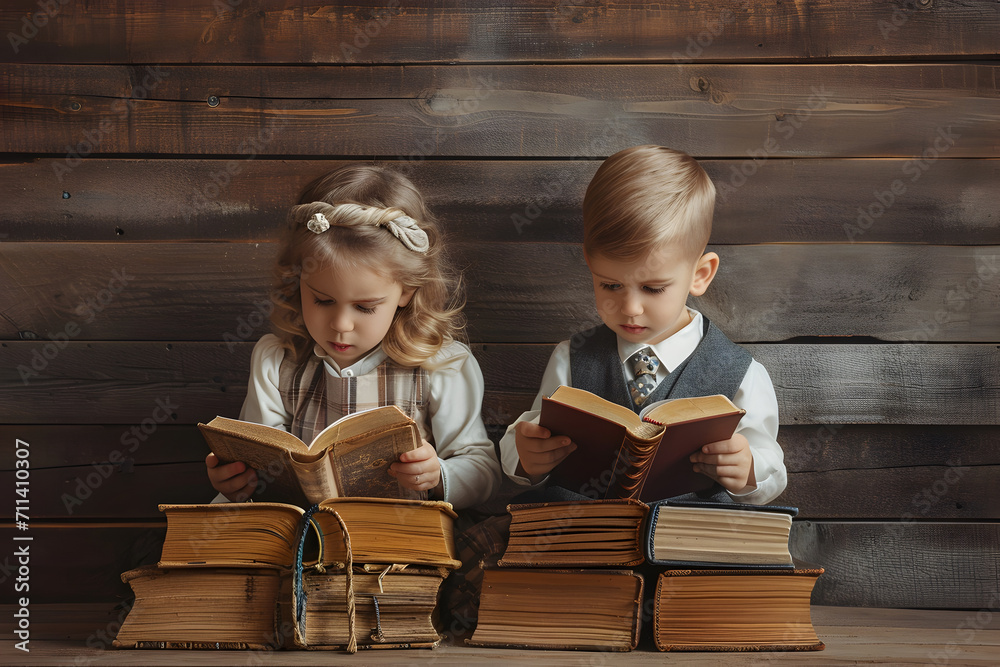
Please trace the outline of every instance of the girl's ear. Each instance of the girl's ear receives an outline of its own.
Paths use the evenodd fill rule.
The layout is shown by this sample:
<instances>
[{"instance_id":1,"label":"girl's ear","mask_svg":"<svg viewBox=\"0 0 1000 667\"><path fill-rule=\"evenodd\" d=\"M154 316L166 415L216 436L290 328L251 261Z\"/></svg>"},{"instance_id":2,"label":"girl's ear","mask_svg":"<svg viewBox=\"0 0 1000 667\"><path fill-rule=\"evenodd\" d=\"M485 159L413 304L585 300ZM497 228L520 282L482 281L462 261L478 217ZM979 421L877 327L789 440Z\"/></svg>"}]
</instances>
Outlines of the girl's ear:
<instances>
[{"instance_id":1,"label":"girl's ear","mask_svg":"<svg viewBox=\"0 0 1000 667\"><path fill-rule=\"evenodd\" d=\"M410 301L415 293L416 288L404 288L398 304L399 308L405 307Z\"/></svg>"},{"instance_id":2,"label":"girl's ear","mask_svg":"<svg viewBox=\"0 0 1000 667\"><path fill-rule=\"evenodd\" d=\"M696 263L691 286L689 293L693 296L697 297L702 295L706 292L718 269L720 261L719 256L713 252L709 252L702 255Z\"/></svg>"}]
</instances>

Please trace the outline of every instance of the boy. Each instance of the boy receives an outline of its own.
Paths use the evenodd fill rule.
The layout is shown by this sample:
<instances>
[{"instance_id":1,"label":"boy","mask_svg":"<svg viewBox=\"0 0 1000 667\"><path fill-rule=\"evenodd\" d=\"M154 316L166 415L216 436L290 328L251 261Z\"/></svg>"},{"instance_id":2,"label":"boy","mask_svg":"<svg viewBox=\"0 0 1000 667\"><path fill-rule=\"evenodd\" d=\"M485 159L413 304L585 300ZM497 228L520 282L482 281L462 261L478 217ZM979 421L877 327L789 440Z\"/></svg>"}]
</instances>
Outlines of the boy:
<instances>
[{"instance_id":1,"label":"boy","mask_svg":"<svg viewBox=\"0 0 1000 667\"><path fill-rule=\"evenodd\" d=\"M532 409L509 427L500 444L505 473L518 485L541 485L550 471L577 448L567 437L552 433L537 424L541 400L562 384L585 389L638 412L645 404L668 398L724 394L746 411L733 438L709 444L690 457L695 470L715 480L714 499L763 504L777 498L787 483L782 451L776 440L778 424L776 395L766 370L686 303L687 295L700 296L706 292L720 264L717 253L705 253L711 230L716 188L702 168L689 155L663 147L646 145L622 150L604 161L588 187L583 203L585 259L592 274L597 309L603 325L558 344L550 359Z\"/></svg>"}]
</instances>

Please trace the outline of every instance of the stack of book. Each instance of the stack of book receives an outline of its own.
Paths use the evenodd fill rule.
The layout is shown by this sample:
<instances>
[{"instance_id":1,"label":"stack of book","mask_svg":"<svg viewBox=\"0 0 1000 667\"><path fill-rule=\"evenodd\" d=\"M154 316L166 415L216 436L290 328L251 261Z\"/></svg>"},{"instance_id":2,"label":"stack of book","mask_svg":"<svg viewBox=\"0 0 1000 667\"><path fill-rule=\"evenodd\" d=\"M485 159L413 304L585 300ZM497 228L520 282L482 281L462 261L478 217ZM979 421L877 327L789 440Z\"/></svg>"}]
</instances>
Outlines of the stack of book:
<instances>
[{"instance_id":1,"label":"stack of book","mask_svg":"<svg viewBox=\"0 0 1000 667\"><path fill-rule=\"evenodd\" d=\"M654 599L653 640L660 651L764 651L823 650L810 618L810 595L822 568L795 565L787 546L795 508L691 501L666 500L651 504L646 541L646 559L654 567L657 578Z\"/></svg>"},{"instance_id":2,"label":"stack of book","mask_svg":"<svg viewBox=\"0 0 1000 667\"><path fill-rule=\"evenodd\" d=\"M523 648L631 651L637 644L640 630L643 578L630 568L643 561L642 538L647 506L635 499L510 505L508 509L512 517L508 547L497 563L485 562L477 628L467 643L476 646Z\"/></svg>"},{"instance_id":3,"label":"stack of book","mask_svg":"<svg viewBox=\"0 0 1000 667\"><path fill-rule=\"evenodd\" d=\"M453 526L456 515L448 502L376 498L333 498L307 512L294 505L279 503L245 503L159 506L167 518L167 530L160 562L122 574L137 597L116 638L115 646L123 648L332 648L434 646L441 640L434 623L438 591L447 573L459 565L455 557Z\"/></svg>"}]
</instances>

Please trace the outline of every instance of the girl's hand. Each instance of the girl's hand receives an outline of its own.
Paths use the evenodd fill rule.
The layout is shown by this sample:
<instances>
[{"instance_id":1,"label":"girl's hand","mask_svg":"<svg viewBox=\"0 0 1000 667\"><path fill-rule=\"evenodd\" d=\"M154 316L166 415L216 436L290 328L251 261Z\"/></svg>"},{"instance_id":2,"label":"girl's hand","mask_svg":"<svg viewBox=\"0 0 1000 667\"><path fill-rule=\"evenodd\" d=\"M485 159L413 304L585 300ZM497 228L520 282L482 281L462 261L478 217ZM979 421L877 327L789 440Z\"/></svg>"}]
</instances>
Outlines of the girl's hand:
<instances>
[{"instance_id":1,"label":"girl's hand","mask_svg":"<svg viewBox=\"0 0 1000 667\"><path fill-rule=\"evenodd\" d=\"M208 476L214 489L222 494L232 502L243 502L249 499L256 487L257 483L257 472L242 462L237 462L221 465L219 460L214 453L210 453L206 458Z\"/></svg>"},{"instance_id":2,"label":"girl's hand","mask_svg":"<svg viewBox=\"0 0 1000 667\"><path fill-rule=\"evenodd\" d=\"M435 449L428 441L423 440L421 446L416 449L402 453L399 460L390 465L389 472L398 482L404 488L420 491L435 491L434 495L441 495L441 478L440 463Z\"/></svg>"},{"instance_id":3,"label":"girl's hand","mask_svg":"<svg viewBox=\"0 0 1000 667\"><path fill-rule=\"evenodd\" d=\"M731 493L744 493L747 487L756 488L756 482L753 467L753 457L746 437L737 433L731 439L712 443L703 446L700 451L691 455L689 460L695 464L692 469L715 480Z\"/></svg>"}]
</instances>

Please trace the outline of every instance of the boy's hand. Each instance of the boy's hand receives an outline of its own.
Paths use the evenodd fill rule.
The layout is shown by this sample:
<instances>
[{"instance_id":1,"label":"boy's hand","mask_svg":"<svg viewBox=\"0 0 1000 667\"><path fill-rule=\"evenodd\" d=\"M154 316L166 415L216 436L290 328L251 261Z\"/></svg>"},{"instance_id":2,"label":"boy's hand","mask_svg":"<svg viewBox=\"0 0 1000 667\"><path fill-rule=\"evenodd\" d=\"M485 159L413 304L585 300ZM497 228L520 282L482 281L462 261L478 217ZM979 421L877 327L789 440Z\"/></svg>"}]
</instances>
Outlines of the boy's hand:
<instances>
[{"instance_id":1,"label":"boy's hand","mask_svg":"<svg viewBox=\"0 0 1000 667\"><path fill-rule=\"evenodd\" d=\"M222 494L232 502L243 502L249 499L257 485L257 472L242 462L237 462L221 465L219 460L214 453L210 453L206 458L208 476L214 489Z\"/></svg>"},{"instance_id":2,"label":"boy's hand","mask_svg":"<svg viewBox=\"0 0 1000 667\"><path fill-rule=\"evenodd\" d=\"M753 457L746 437L737 433L731 439L712 443L703 446L700 451L691 455L689 460L694 464L693 469L715 480L731 493L740 493L748 486L757 487L753 467Z\"/></svg>"},{"instance_id":3,"label":"boy's hand","mask_svg":"<svg viewBox=\"0 0 1000 667\"><path fill-rule=\"evenodd\" d=\"M416 449L405 452L400 455L399 461L392 463L389 469L389 474L396 478L401 487L417 491L434 490L435 495L440 495L443 489L439 488L441 483L440 461L434 448L428 441L422 439L422 445Z\"/></svg>"},{"instance_id":4,"label":"boy's hand","mask_svg":"<svg viewBox=\"0 0 1000 667\"><path fill-rule=\"evenodd\" d=\"M535 423L524 421L518 423L515 427L515 442L520 461L520 467L529 478L533 484L536 483L578 447L567 436L553 436L549 430Z\"/></svg>"}]
</instances>

